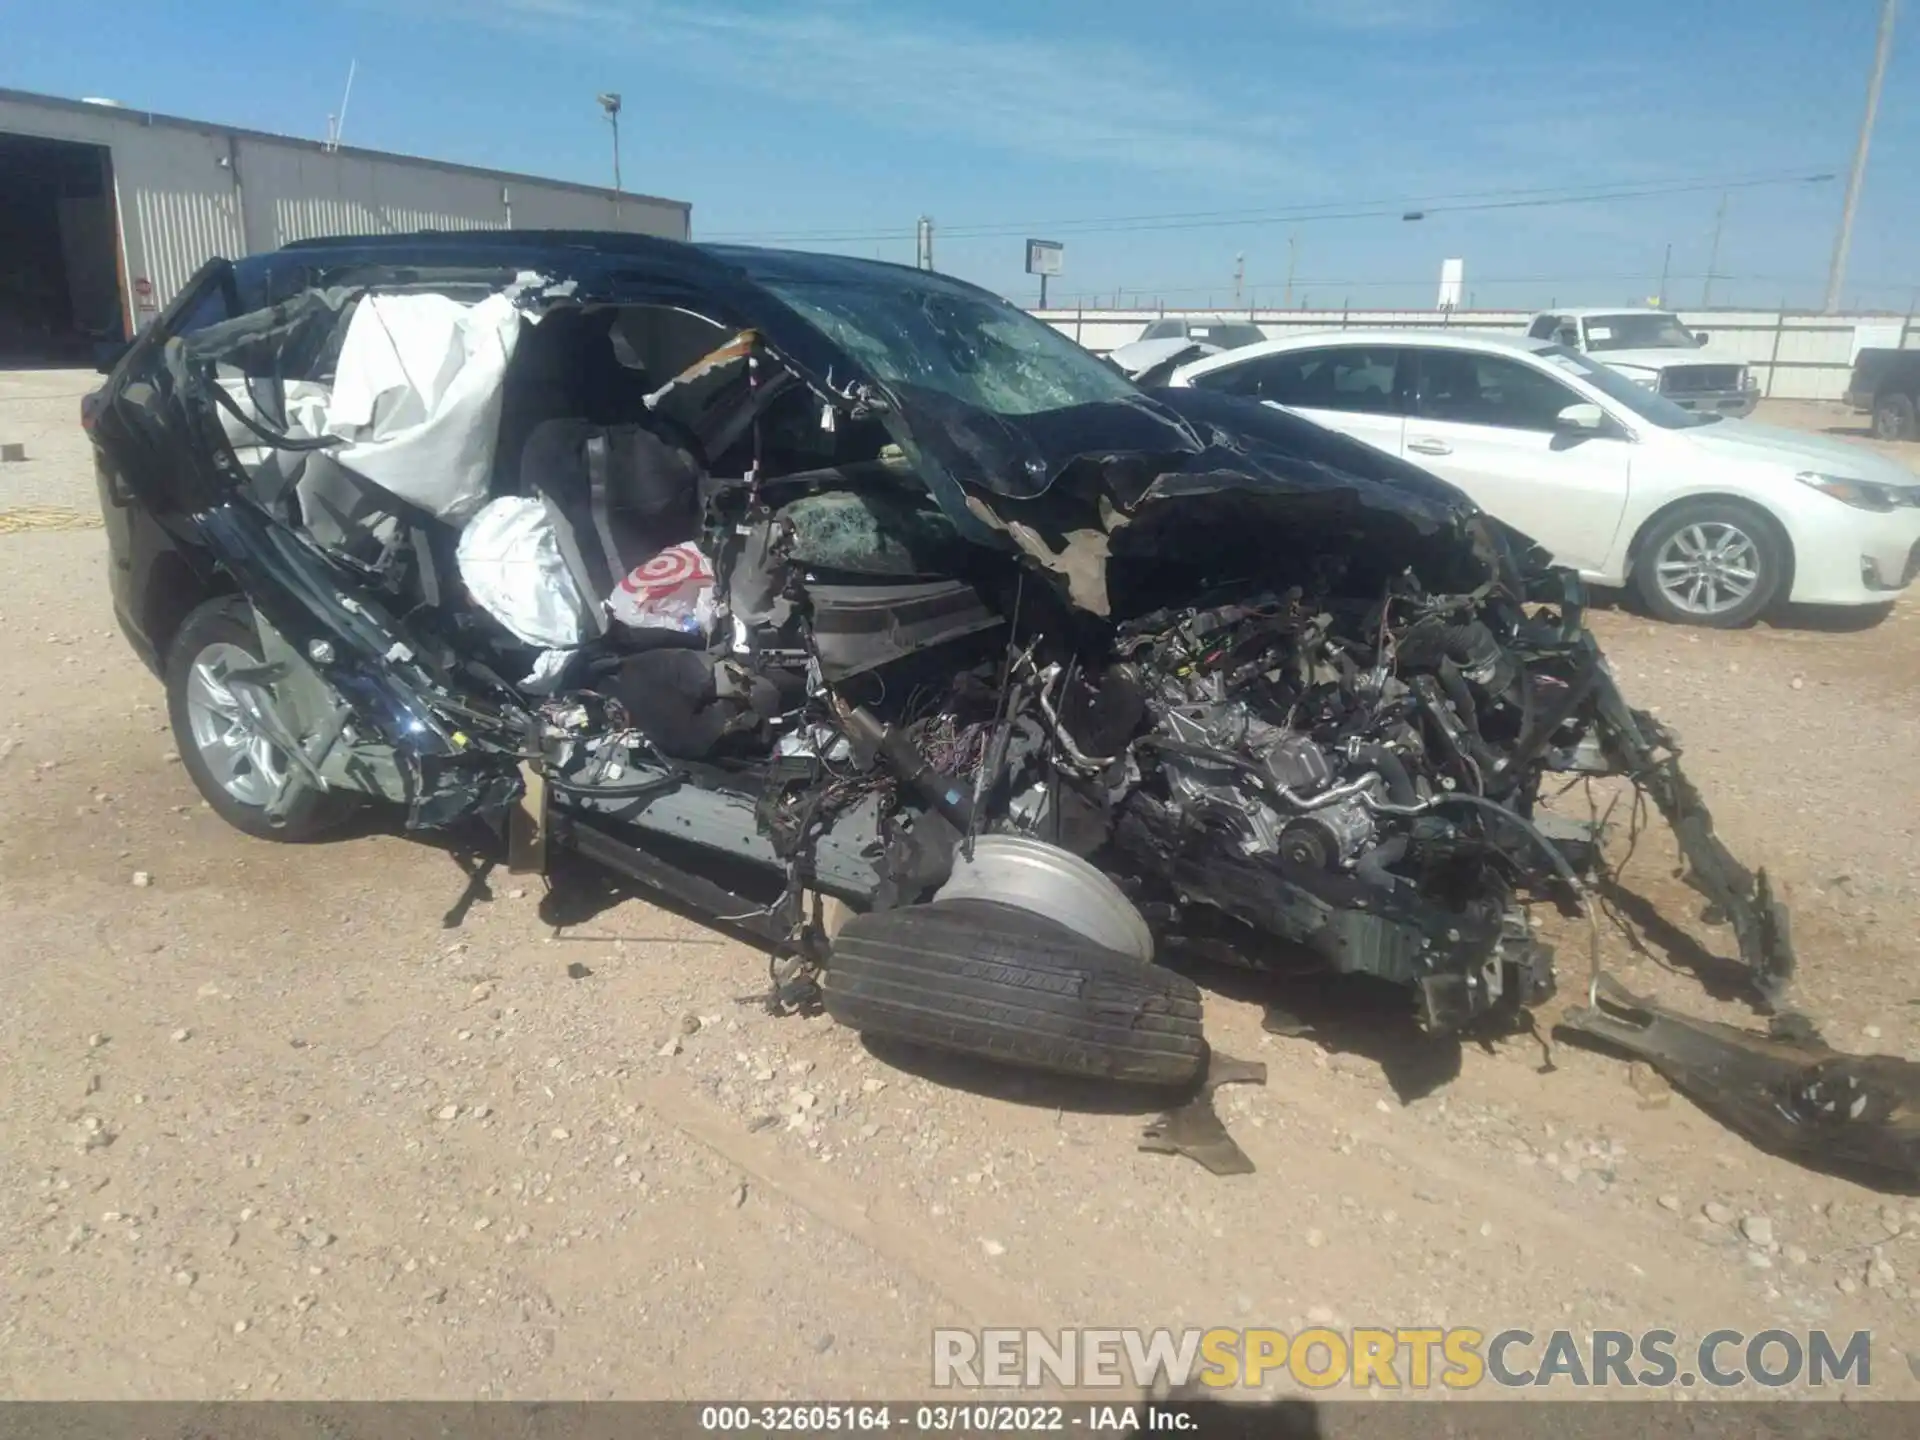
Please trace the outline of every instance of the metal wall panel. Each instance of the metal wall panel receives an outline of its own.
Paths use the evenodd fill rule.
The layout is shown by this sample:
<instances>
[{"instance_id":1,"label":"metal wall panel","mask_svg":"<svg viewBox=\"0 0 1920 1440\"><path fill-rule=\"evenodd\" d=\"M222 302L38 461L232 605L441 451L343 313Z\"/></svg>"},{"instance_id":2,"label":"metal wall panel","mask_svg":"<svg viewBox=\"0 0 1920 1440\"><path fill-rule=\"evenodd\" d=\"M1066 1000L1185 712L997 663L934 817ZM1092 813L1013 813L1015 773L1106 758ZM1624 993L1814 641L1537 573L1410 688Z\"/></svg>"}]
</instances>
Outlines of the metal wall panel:
<instances>
[{"instance_id":1,"label":"metal wall panel","mask_svg":"<svg viewBox=\"0 0 1920 1440\"><path fill-rule=\"evenodd\" d=\"M500 184L464 174L374 160L358 155L247 139L240 142L240 163L247 200L247 238L250 251L270 250L298 240L339 234L382 234L424 229L503 228L506 223Z\"/></svg>"},{"instance_id":2,"label":"metal wall panel","mask_svg":"<svg viewBox=\"0 0 1920 1440\"><path fill-rule=\"evenodd\" d=\"M688 238L687 208L681 205L633 196L620 197L618 226L612 195L587 188L445 168L434 164L243 136L239 142L239 163L247 204L247 239L251 251L270 250L297 240L327 235L399 233L424 229L617 229L678 239Z\"/></svg>"},{"instance_id":3,"label":"metal wall panel","mask_svg":"<svg viewBox=\"0 0 1920 1440\"><path fill-rule=\"evenodd\" d=\"M126 128L111 144L122 229L138 237L138 247L128 246L128 272L138 305L163 309L188 279L209 258L244 246L239 199L234 182L230 150L223 136ZM141 279L148 280L152 290L143 292Z\"/></svg>"}]
</instances>

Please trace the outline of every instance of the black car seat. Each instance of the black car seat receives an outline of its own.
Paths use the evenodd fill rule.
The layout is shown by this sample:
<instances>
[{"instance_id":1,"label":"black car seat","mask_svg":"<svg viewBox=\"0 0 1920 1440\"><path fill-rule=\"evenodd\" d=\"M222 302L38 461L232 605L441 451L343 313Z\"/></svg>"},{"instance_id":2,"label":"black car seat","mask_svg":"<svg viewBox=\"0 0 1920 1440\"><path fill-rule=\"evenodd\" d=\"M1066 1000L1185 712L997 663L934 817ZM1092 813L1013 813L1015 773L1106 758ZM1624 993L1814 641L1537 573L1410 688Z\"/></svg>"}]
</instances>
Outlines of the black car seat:
<instances>
[{"instance_id":1,"label":"black car seat","mask_svg":"<svg viewBox=\"0 0 1920 1440\"><path fill-rule=\"evenodd\" d=\"M510 490L524 471L524 451L533 433L545 423L568 418L611 427L645 414L645 396L652 386L643 370L622 362L612 333L620 312L613 308L561 307L525 327L503 384L495 466L497 494Z\"/></svg>"},{"instance_id":2,"label":"black car seat","mask_svg":"<svg viewBox=\"0 0 1920 1440\"><path fill-rule=\"evenodd\" d=\"M585 599L596 639L602 640L585 664L589 684L621 701L637 727L665 756L699 761L732 744L761 745L767 720L793 708L804 697L710 649L704 636L669 628L628 629L610 621L603 601L622 577L664 548L697 538L701 513L700 472L688 455L647 428L568 419L546 421L532 429L523 450L520 483L525 493L543 500L552 518L562 557Z\"/></svg>"},{"instance_id":3,"label":"black car seat","mask_svg":"<svg viewBox=\"0 0 1920 1440\"><path fill-rule=\"evenodd\" d=\"M666 548L696 538L700 516L699 473L687 455L638 425L602 425L571 418L542 421L526 438L520 461L520 485L525 494L542 499L554 516L562 555L582 592L596 634L605 635L610 627L603 601L632 569Z\"/></svg>"}]
</instances>

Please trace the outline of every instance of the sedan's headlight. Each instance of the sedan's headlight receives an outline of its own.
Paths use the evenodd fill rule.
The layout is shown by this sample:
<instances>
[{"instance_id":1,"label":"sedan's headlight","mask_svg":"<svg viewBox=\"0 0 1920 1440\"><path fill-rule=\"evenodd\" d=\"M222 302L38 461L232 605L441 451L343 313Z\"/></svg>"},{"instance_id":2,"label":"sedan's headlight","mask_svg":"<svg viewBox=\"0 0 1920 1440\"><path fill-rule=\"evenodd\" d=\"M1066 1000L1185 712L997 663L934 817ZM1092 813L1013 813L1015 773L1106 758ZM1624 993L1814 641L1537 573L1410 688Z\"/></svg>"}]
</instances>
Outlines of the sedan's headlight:
<instances>
[{"instance_id":1,"label":"sedan's headlight","mask_svg":"<svg viewBox=\"0 0 1920 1440\"><path fill-rule=\"evenodd\" d=\"M1881 513L1904 507L1920 507L1920 486L1904 487L1810 471L1797 473L1795 479L1833 498L1856 508Z\"/></svg>"}]
</instances>

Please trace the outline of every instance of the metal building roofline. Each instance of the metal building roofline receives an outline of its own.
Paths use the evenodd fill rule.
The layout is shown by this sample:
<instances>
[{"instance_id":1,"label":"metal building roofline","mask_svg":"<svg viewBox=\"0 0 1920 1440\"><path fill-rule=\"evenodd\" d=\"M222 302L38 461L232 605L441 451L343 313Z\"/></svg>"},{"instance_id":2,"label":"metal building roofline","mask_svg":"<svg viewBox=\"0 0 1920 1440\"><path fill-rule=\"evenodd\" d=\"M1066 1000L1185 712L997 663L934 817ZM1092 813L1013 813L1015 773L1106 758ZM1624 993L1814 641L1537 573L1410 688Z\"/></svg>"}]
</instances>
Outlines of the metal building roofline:
<instances>
[{"instance_id":1,"label":"metal building roofline","mask_svg":"<svg viewBox=\"0 0 1920 1440\"><path fill-rule=\"evenodd\" d=\"M148 128L161 127L186 130L207 135L243 137L301 149L320 155L340 154L423 166L443 171L486 178L509 183L520 182L560 188L577 193L677 208L690 217L692 203L633 191L621 190L519 172L509 172L428 157L342 145L333 149L321 141L141 110L128 106L110 106L0 87L0 100L59 112L114 119Z\"/></svg>"}]
</instances>

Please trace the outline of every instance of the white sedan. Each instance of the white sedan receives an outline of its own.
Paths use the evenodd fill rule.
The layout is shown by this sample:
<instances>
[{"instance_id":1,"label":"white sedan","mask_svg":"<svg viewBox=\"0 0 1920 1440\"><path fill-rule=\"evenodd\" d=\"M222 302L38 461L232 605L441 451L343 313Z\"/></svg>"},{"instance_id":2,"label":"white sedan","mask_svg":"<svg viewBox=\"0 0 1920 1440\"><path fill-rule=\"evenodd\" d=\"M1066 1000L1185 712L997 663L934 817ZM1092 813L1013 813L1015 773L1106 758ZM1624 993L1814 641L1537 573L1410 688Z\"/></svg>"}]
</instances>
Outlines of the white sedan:
<instances>
[{"instance_id":1,"label":"white sedan","mask_svg":"<svg viewBox=\"0 0 1920 1440\"><path fill-rule=\"evenodd\" d=\"M1611 370L1548 340L1450 331L1348 330L1295 335L1210 356L1176 370L1169 384L1210 388L1271 404L1410 460L1458 486L1485 510L1538 542L1595 585L1635 588L1651 612L1667 620L1719 627L1747 624L1777 599L1824 605L1885 605L1920 573L1920 477L1864 447L1797 432L1686 411Z\"/></svg>"}]
</instances>

